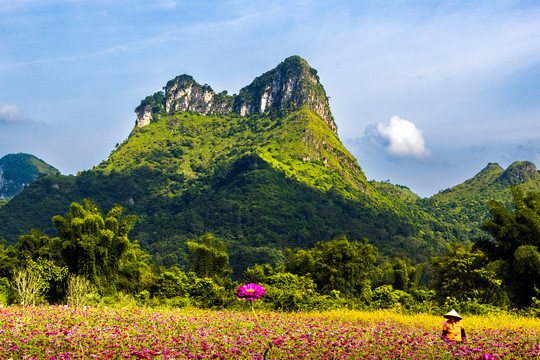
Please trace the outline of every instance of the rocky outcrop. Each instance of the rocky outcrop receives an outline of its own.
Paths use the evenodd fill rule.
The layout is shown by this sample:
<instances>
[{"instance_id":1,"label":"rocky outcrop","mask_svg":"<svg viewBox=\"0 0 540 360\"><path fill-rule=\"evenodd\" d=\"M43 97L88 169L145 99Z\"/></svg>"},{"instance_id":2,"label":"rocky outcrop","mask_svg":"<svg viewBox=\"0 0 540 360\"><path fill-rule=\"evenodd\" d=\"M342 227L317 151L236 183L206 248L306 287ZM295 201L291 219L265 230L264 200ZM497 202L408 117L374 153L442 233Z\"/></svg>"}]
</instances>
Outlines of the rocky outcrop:
<instances>
[{"instance_id":1,"label":"rocky outcrop","mask_svg":"<svg viewBox=\"0 0 540 360\"><path fill-rule=\"evenodd\" d=\"M304 106L317 115L329 126L333 133L337 135L337 128L329 107L328 98L315 69L311 68L306 61L297 56L292 56L281 63L274 69L258 77L248 86L241 90L235 102L234 111L243 116L253 114L269 112L273 109L280 109L295 110Z\"/></svg>"},{"instance_id":2,"label":"rocky outcrop","mask_svg":"<svg viewBox=\"0 0 540 360\"><path fill-rule=\"evenodd\" d=\"M199 85L190 75L181 75L168 82L163 91L146 98L136 110L137 116L136 126L141 127L148 125L154 118L179 112L192 111L205 115L216 114L237 114L241 116L268 113L275 110L295 110L305 107L317 115L329 126L333 133L337 135L337 128L330 110L327 96L315 69L311 68L306 61L297 56L292 56L281 63L274 69L258 77L249 85L240 90L239 95L228 96L225 92L216 94L209 85Z\"/></svg>"},{"instance_id":3,"label":"rocky outcrop","mask_svg":"<svg viewBox=\"0 0 540 360\"><path fill-rule=\"evenodd\" d=\"M151 123L152 115L153 117L152 107L148 105L142 107L140 111L137 114L136 126L139 127L143 127Z\"/></svg>"},{"instance_id":4,"label":"rocky outcrop","mask_svg":"<svg viewBox=\"0 0 540 360\"><path fill-rule=\"evenodd\" d=\"M186 75L182 75L169 82L165 88L165 112L169 114L177 112L193 111L204 115L220 113L231 113L232 109L233 97L225 94L215 94L211 87L207 85L200 86L191 76Z\"/></svg>"}]
</instances>

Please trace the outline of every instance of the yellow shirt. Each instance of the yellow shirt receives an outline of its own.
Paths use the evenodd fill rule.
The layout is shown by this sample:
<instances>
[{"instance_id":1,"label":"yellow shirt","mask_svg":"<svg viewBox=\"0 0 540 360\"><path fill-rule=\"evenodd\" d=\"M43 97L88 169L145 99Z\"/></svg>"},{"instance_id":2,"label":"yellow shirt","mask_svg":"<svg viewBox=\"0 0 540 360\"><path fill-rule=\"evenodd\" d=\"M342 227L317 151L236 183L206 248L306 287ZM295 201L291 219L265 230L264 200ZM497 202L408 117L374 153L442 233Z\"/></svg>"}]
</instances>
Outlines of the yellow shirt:
<instances>
[{"instance_id":1,"label":"yellow shirt","mask_svg":"<svg viewBox=\"0 0 540 360\"><path fill-rule=\"evenodd\" d=\"M454 341L461 342L462 338L461 333L463 328L461 320L455 323L447 322L443 323L443 331L447 331L447 336L449 340Z\"/></svg>"}]
</instances>

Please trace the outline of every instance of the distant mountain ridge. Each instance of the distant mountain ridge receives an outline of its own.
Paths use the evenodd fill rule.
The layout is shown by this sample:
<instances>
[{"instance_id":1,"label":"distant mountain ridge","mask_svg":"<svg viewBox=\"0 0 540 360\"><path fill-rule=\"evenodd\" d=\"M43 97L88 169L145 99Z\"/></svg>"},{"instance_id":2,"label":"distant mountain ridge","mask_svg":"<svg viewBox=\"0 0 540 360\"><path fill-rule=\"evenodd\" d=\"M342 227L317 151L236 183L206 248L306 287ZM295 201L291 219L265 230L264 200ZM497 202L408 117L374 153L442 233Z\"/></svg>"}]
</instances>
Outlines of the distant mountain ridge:
<instances>
[{"instance_id":1,"label":"distant mountain ridge","mask_svg":"<svg viewBox=\"0 0 540 360\"><path fill-rule=\"evenodd\" d=\"M463 183L440 192L432 197L444 201L468 197L471 196L470 191L491 196L494 196L501 191L509 194L509 186L514 185L519 185L525 190L532 190L536 191L540 190L540 174L535 164L529 161L516 161L504 169L498 163L490 163L476 175Z\"/></svg>"},{"instance_id":2,"label":"distant mountain ridge","mask_svg":"<svg viewBox=\"0 0 540 360\"><path fill-rule=\"evenodd\" d=\"M534 163L527 161L516 161L504 169L498 163L490 163L475 176L451 188L441 191L430 198L420 200L425 210L433 215L438 219L445 222L458 221L463 224L464 230L472 234L472 238L485 236L479 227L490 218L488 200L498 201L508 207L512 207L512 197L510 186L518 185L523 191L540 191L540 174Z\"/></svg>"},{"instance_id":3,"label":"distant mountain ridge","mask_svg":"<svg viewBox=\"0 0 540 360\"><path fill-rule=\"evenodd\" d=\"M23 153L19 153L17 154L8 154L0 158L0 199L12 198L32 182L40 176L60 173L57 169L32 155Z\"/></svg>"}]
</instances>

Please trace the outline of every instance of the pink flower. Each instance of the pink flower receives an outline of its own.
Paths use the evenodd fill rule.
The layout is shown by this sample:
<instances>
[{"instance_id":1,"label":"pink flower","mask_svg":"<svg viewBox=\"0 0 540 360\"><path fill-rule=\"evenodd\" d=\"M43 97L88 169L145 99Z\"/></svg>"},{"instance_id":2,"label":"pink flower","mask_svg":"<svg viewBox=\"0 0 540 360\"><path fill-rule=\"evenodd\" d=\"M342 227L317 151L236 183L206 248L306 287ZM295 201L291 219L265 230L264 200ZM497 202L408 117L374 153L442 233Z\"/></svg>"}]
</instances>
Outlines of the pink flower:
<instances>
[{"instance_id":1,"label":"pink flower","mask_svg":"<svg viewBox=\"0 0 540 360\"><path fill-rule=\"evenodd\" d=\"M236 292L237 298L242 299L252 300L256 300L265 295L265 291L263 287L257 284L251 283L250 284L239 286Z\"/></svg>"}]
</instances>

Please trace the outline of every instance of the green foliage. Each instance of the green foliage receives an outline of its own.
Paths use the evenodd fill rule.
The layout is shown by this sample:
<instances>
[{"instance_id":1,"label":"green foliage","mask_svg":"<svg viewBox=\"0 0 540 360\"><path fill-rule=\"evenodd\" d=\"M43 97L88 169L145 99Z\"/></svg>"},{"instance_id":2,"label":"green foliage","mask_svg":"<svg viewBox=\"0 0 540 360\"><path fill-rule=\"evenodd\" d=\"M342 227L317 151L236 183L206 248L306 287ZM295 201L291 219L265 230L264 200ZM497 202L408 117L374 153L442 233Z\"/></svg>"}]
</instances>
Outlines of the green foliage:
<instances>
[{"instance_id":1,"label":"green foliage","mask_svg":"<svg viewBox=\"0 0 540 360\"><path fill-rule=\"evenodd\" d=\"M484 223L489 220L489 212L491 201L497 201L503 206L511 206L512 200L512 192L509 185L516 185L526 191L540 191L540 176L533 163L525 162L514 162L505 170L497 164L489 164L479 173L472 178L457 186L440 192L429 199L424 199L418 202L423 209L431 214L440 222L453 224L457 239L461 241L472 241L485 235L481 228Z\"/></svg>"},{"instance_id":2,"label":"green foliage","mask_svg":"<svg viewBox=\"0 0 540 360\"><path fill-rule=\"evenodd\" d=\"M321 119L304 107L286 114L271 113L244 117L233 115L217 115L205 116L190 112L168 115L142 128L135 128L129 137L99 167L79 173L76 177L48 177L38 180L0 210L0 237L5 237L9 244L14 244L18 236L39 227L52 237L58 231L49 219L59 213L67 212L71 203L91 197L100 208L111 208L118 204L137 216L131 234L158 265L175 266L187 271L189 263L187 242L209 232L227 243L231 268L236 279L248 267L256 263L268 263L275 266L284 260L284 248L306 248L344 233L353 238L367 238L386 257L412 258L412 264L429 261L431 256L443 253L448 242L456 241L465 233L457 230L457 225L439 221L421 210L411 192L404 187L368 182L354 158Z\"/></svg>"},{"instance_id":3,"label":"green foliage","mask_svg":"<svg viewBox=\"0 0 540 360\"><path fill-rule=\"evenodd\" d=\"M204 278L221 277L230 275L229 258L226 250L226 246L224 242L219 242L216 246L213 234L206 234L200 237L201 243L193 242L188 242L188 246L190 253L190 261L192 265L192 270L196 273L198 277Z\"/></svg>"},{"instance_id":4,"label":"green foliage","mask_svg":"<svg viewBox=\"0 0 540 360\"><path fill-rule=\"evenodd\" d=\"M154 288L155 296L162 298L184 297L188 294L190 286L189 279L187 275L176 267L171 267L170 269L163 271L157 279L155 283Z\"/></svg>"},{"instance_id":5,"label":"green foliage","mask_svg":"<svg viewBox=\"0 0 540 360\"><path fill-rule=\"evenodd\" d=\"M286 269L292 273L311 277L323 294L328 294L335 289L349 298L353 296L369 300L370 294L370 284L369 273L378 255L377 249L366 241L360 242L349 242L344 234L329 242L318 242L313 249L289 251Z\"/></svg>"},{"instance_id":6,"label":"green foliage","mask_svg":"<svg viewBox=\"0 0 540 360\"><path fill-rule=\"evenodd\" d=\"M401 290L394 290L392 285L383 285L374 289L372 292L370 307L378 309L389 309L398 306L404 305L408 307L412 304L413 300L412 296L405 292Z\"/></svg>"},{"instance_id":7,"label":"green foliage","mask_svg":"<svg viewBox=\"0 0 540 360\"><path fill-rule=\"evenodd\" d=\"M149 96L142 100L139 106L134 111L138 113L146 109L151 110L153 115L153 119L156 120L158 115L162 116L166 114L164 105L165 99L165 94L161 91Z\"/></svg>"},{"instance_id":8,"label":"green foliage","mask_svg":"<svg viewBox=\"0 0 540 360\"><path fill-rule=\"evenodd\" d=\"M147 289L151 288L156 278L154 268L151 264L151 256L143 251L137 242L132 242L127 248L120 257L117 269L116 288L119 290L128 294L136 294Z\"/></svg>"},{"instance_id":9,"label":"green foliage","mask_svg":"<svg viewBox=\"0 0 540 360\"><path fill-rule=\"evenodd\" d=\"M451 310L451 309L455 309L459 314L464 315L495 315L501 312L499 308L491 304L483 302L475 298L469 299L465 299L460 301L453 297L450 297L445 300L445 304L440 307L444 310L440 313L444 313Z\"/></svg>"},{"instance_id":10,"label":"green foliage","mask_svg":"<svg viewBox=\"0 0 540 360\"><path fill-rule=\"evenodd\" d=\"M31 234L20 236L15 248L18 253L18 258L31 260L46 259L53 259L55 256L55 252L59 249L54 249L50 239L42 230L36 229L32 229Z\"/></svg>"},{"instance_id":11,"label":"green foliage","mask_svg":"<svg viewBox=\"0 0 540 360\"><path fill-rule=\"evenodd\" d=\"M71 176L50 175L38 179L29 186L24 188L16 197L0 208L0 238L4 238L10 246L17 243L19 237L23 234L28 234L34 229L42 229L45 233L51 235L56 234L56 228L50 219L60 212L63 213L67 211L71 202L76 201L80 201L83 197L76 191L75 177Z\"/></svg>"},{"instance_id":12,"label":"green foliage","mask_svg":"<svg viewBox=\"0 0 540 360\"><path fill-rule=\"evenodd\" d=\"M43 175L57 174L60 172L50 165L30 154L19 153L17 154L10 154L6 155L0 159L0 165L3 169L2 174L3 178L23 183L28 183L35 180L38 176Z\"/></svg>"},{"instance_id":13,"label":"green foliage","mask_svg":"<svg viewBox=\"0 0 540 360\"><path fill-rule=\"evenodd\" d=\"M269 264L264 265L255 265L247 269L244 273L244 278L247 283L256 283L263 286L266 292L263 301L268 306L276 310L285 310L289 311L323 309L327 309L344 305L346 303L339 298L339 291L334 291L330 294L334 296L320 295L316 290L316 286L312 279L307 276L302 276L278 270L274 270Z\"/></svg>"},{"instance_id":14,"label":"green foliage","mask_svg":"<svg viewBox=\"0 0 540 360\"><path fill-rule=\"evenodd\" d=\"M0 168L2 168L2 178L6 181L2 182L5 184L0 188L0 198L12 198L17 194L28 184L41 176L53 174L59 174L58 170L32 155L21 153L16 154L10 154L6 155L0 159ZM5 204L4 200L0 200L0 207Z\"/></svg>"},{"instance_id":15,"label":"green foliage","mask_svg":"<svg viewBox=\"0 0 540 360\"><path fill-rule=\"evenodd\" d=\"M408 292L417 288L419 282L426 264L425 263L419 264L413 266L409 258L402 259L398 258L394 258L375 267L370 274L372 287L376 288L383 285L391 285L394 289Z\"/></svg>"},{"instance_id":16,"label":"green foliage","mask_svg":"<svg viewBox=\"0 0 540 360\"><path fill-rule=\"evenodd\" d=\"M26 269L29 273L37 275L39 280L37 285L45 294L51 290L54 290L52 296L57 296L62 280L68 275L68 271L67 267L59 267L51 260L40 258L35 261L29 258L27 262Z\"/></svg>"},{"instance_id":17,"label":"green foliage","mask_svg":"<svg viewBox=\"0 0 540 360\"><path fill-rule=\"evenodd\" d=\"M233 301L232 291L227 291L225 287L220 285L212 278L202 278L194 277L189 289L189 295L192 300L194 305L201 308L219 308L224 306Z\"/></svg>"},{"instance_id":18,"label":"green foliage","mask_svg":"<svg viewBox=\"0 0 540 360\"><path fill-rule=\"evenodd\" d=\"M0 276L13 280L18 294L31 294L18 297L27 299L34 292L39 292L31 302L35 303L43 294L48 300L56 302L74 295L64 293L70 286L64 281L70 274L69 281L80 283L82 278L87 281L102 294L114 295L119 291L136 294L152 287L156 277L154 269L150 264L150 256L142 251L139 244L129 242L128 235L135 216L123 216L124 209L117 205L104 217L92 201L86 199L82 204L72 202L71 209L65 217L58 215L52 218L58 229L59 237L51 239L41 230L32 230L31 234L20 236L18 243L6 249L0 247ZM37 290L30 291L31 287Z\"/></svg>"},{"instance_id":19,"label":"green foliage","mask_svg":"<svg viewBox=\"0 0 540 360\"><path fill-rule=\"evenodd\" d=\"M18 260L16 251L12 247L4 248L4 244L0 243L0 278L6 278L8 279L12 277L14 270L22 266Z\"/></svg>"},{"instance_id":20,"label":"green foliage","mask_svg":"<svg viewBox=\"0 0 540 360\"><path fill-rule=\"evenodd\" d=\"M513 200L513 209L508 209L500 203L495 201L490 202L490 212L492 219L483 224L483 229L489 232L493 237L493 241L486 240L478 242L478 247L484 250L492 261L499 264L498 271L503 280L503 285L509 296L518 307L530 306L533 297L537 296L536 292L540 285L540 255L539 251L540 243L540 192L529 192L525 195L519 187L513 186L512 190Z\"/></svg>"},{"instance_id":21,"label":"green foliage","mask_svg":"<svg viewBox=\"0 0 540 360\"><path fill-rule=\"evenodd\" d=\"M58 230L59 238L53 239L61 249L62 258L69 269L70 273L84 276L95 285L102 294L109 293L114 293L121 258L131 244L127 236L135 216L120 217L125 210L119 206L114 207L105 218L94 203L86 199L83 204L73 203L69 212L66 217L58 215L52 218Z\"/></svg>"},{"instance_id":22,"label":"green foliage","mask_svg":"<svg viewBox=\"0 0 540 360\"><path fill-rule=\"evenodd\" d=\"M447 255L433 258L433 264L435 276L434 288L441 299L452 298L459 302L465 301L468 299L476 299L483 303L489 303L497 305L505 305L506 299L505 295L501 289L501 285L502 281L497 270L499 264L490 262L486 254L480 250L474 250L471 246L457 243L451 245Z\"/></svg>"},{"instance_id":23,"label":"green foliage","mask_svg":"<svg viewBox=\"0 0 540 360\"><path fill-rule=\"evenodd\" d=\"M194 112L175 112L169 90L191 87L214 93L210 86L196 84L191 76L183 75L167 83L165 90L143 99L136 112L151 111L152 124L136 129L96 168L68 177L56 173L40 178L0 208L0 237L15 246L0 250L0 277L11 278L17 268L31 268L44 279L65 265L73 275L85 276L107 300L137 295L137 302L165 301L209 307L231 304L234 288L231 271L237 281L242 272L268 287L267 300L277 308L302 309L336 306L355 297L372 306L414 308L411 301L430 307L434 296L418 287L428 282L420 277L433 270L440 298L454 297L458 302L474 301L504 303L504 293L495 291L501 281L516 303L528 304L540 279L540 221L538 217L538 195L514 195L515 212L508 210L509 184L519 184L524 189L540 189L539 176L532 162L513 163L506 171L492 163L471 180L424 200L404 186L368 180L328 123L331 119L326 95L315 70L296 55L254 80L237 95L214 94L214 106L235 110L240 106L257 110L260 98L272 86L278 73L296 82L290 94L277 93L265 114L242 116L231 114L202 115ZM489 199L499 201L491 204L493 219L483 227L495 238L479 241L474 249L467 245L485 234L479 225L486 221ZM313 101L328 111L326 122L313 110ZM441 256L451 242L463 241L465 245L451 247L449 255ZM350 242L342 235L371 242ZM435 255L433 269L424 265ZM105 217L98 208L112 208ZM137 216L123 216L124 209ZM287 272L278 267L285 261ZM380 253L380 264L372 267ZM162 266L159 276L154 268ZM524 286L524 295L516 292ZM262 263L269 267L252 267Z\"/></svg>"},{"instance_id":24,"label":"green foliage","mask_svg":"<svg viewBox=\"0 0 540 360\"><path fill-rule=\"evenodd\" d=\"M152 123L142 128L135 128L127 139L113 151L108 159L93 169L79 173L76 177L50 176L39 179L0 209L0 236L13 245L21 234L28 234L35 228L43 229L43 233L27 235L25 251L31 252L34 260L40 257L60 262L71 251L88 257L68 260L70 271L87 275L93 281L100 282L106 275L94 274L97 262L106 264L100 270L111 274L115 286L128 293L138 293L152 285L155 278L142 251L152 254L154 264L188 271L195 252L203 250L192 240L210 232L227 244L230 267L236 281L245 269L257 263L267 263L275 266L284 261L285 248L309 248L341 234L357 239L366 238L378 249L382 259L411 259L410 263L381 265L378 273L373 273L373 286L392 285L395 290L411 291L418 284L419 264L429 262L431 257L443 254L449 243L460 241L468 243L483 233L479 226L487 214L486 199L505 200L507 185L519 178L530 164L518 163L504 171L497 165L491 165L470 181L428 199L421 199L404 186L368 181L356 161L325 122L304 103L250 116L227 114L202 115L194 112L165 112L166 94L160 92L143 100L137 112L149 107L155 116ZM119 256L99 242L79 249L72 245L47 240L59 234L49 219L57 214L70 211L70 204L91 197L100 208L112 208L119 204L137 217L129 236L138 240L139 248L128 246L126 260L115 260ZM326 96L321 85L311 81L318 76L300 57L293 57L281 64L283 72L300 78L301 90L322 99ZM256 79L245 91L247 97L263 93L276 73L270 72ZM519 254L522 273L533 270L534 252L524 247ZM194 81L190 76L182 76L169 83L168 87ZM533 186L539 181L531 171L522 186ZM214 277L211 268L193 269L202 277ZM230 101L233 97L217 94L218 103ZM303 99L307 93L295 92L291 99ZM95 238L106 239L105 228ZM117 245L127 246L124 240Z\"/></svg>"},{"instance_id":25,"label":"green foliage","mask_svg":"<svg viewBox=\"0 0 540 360\"><path fill-rule=\"evenodd\" d=\"M9 279L5 277L0 277L0 305L7 305L9 301L9 299L14 297L13 290L9 282Z\"/></svg>"},{"instance_id":26,"label":"green foliage","mask_svg":"<svg viewBox=\"0 0 540 360\"><path fill-rule=\"evenodd\" d=\"M9 202L10 198L4 198L0 199L0 208L5 205Z\"/></svg>"}]
</instances>

